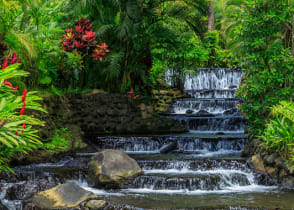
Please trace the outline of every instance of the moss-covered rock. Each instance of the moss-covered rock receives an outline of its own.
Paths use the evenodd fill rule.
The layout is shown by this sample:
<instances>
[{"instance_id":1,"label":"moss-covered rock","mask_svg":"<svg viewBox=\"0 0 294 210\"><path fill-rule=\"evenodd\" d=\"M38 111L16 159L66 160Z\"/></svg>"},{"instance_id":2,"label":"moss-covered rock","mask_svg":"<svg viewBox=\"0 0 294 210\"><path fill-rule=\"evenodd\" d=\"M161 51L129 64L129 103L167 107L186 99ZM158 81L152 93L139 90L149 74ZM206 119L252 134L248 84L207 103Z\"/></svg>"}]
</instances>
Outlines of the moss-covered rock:
<instances>
[{"instance_id":1,"label":"moss-covered rock","mask_svg":"<svg viewBox=\"0 0 294 210\"><path fill-rule=\"evenodd\" d=\"M63 209L72 208L78 206L83 202L90 199L97 199L97 196L92 193L81 188L76 184L74 183L65 183L45 191L43 191L35 195L31 198L31 201L33 205L40 209Z\"/></svg>"},{"instance_id":2,"label":"moss-covered rock","mask_svg":"<svg viewBox=\"0 0 294 210\"><path fill-rule=\"evenodd\" d=\"M99 186L114 187L118 187L122 185L127 181L132 178L133 178L142 173L141 169L135 160L129 157L125 152L118 150L105 150L98 153L93 156L89 164L88 177L87 181L90 186Z\"/></svg>"}]
</instances>

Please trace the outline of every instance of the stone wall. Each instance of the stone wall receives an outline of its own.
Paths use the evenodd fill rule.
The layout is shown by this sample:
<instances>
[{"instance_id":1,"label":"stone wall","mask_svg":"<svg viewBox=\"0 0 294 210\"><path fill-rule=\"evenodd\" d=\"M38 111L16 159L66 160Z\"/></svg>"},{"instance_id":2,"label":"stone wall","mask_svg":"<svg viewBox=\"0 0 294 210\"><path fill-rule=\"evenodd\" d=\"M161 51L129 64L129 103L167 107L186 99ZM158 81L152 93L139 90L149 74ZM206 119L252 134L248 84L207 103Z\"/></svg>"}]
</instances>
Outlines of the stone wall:
<instances>
[{"instance_id":1,"label":"stone wall","mask_svg":"<svg viewBox=\"0 0 294 210\"><path fill-rule=\"evenodd\" d=\"M287 189L294 189L294 168L287 164L286 160L281 157L280 154L270 151L266 149L263 143L260 139L253 137L249 137L247 146L244 149L242 153L243 156L252 156L251 158L250 165L258 171L269 174L272 179L282 188Z\"/></svg>"},{"instance_id":2,"label":"stone wall","mask_svg":"<svg viewBox=\"0 0 294 210\"><path fill-rule=\"evenodd\" d=\"M178 91L173 90L167 91L167 90L158 92L156 91L149 103L144 103L139 100L133 100L119 94L112 94L99 90L95 90L90 93L82 95L71 95L64 97L51 96L44 99L44 107L49 113L41 116L46 122L46 126L42 128L41 135L42 139L48 139L52 138L54 128L66 127L73 131L78 135L86 136L107 135L140 134L159 134L181 132L185 132L186 130L180 123L160 116L160 112L165 112L172 102L173 100L185 96Z\"/></svg>"}]
</instances>

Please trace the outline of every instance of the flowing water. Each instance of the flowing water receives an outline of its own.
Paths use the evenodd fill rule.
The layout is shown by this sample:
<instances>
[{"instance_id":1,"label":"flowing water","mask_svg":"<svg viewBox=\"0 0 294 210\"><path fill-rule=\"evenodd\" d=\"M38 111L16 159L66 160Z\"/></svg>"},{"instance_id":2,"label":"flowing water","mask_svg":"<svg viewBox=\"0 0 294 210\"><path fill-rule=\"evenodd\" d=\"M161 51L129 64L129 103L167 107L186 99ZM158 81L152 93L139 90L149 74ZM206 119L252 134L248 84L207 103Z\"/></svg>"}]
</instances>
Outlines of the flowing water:
<instances>
[{"instance_id":1,"label":"flowing water","mask_svg":"<svg viewBox=\"0 0 294 210\"><path fill-rule=\"evenodd\" d=\"M86 182L86 174L82 170L93 153L78 153L74 160L70 157L54 164L38 164L16 168L16 171L33 181L35 176L40 176L46 180L52 182L52 169L55 174L62 173L63 178L59 179L55 176L53 182L60 183L70 180L74 180L82 187L97 194L102 198L113 203L124 204L138 208L149 209L173 209L177 208L218 209L294 209L294 193L281 191L278 187L274 185L270 178L252 170L245 159L240 156L242 150L246 144L246 121L239 113L236 107L240 100L235 97L235 92L242 76L242 71L231 69L200 69L197 76L186 76L184 87L186 92L190 94L192 98L175 101L169 112L164 116L178 121L185 125L189 132L181 135L144 136L112 136L97 137L95 140L99 148L124 150L138 162L144 173L133 180L120 190L102 190L89 187ZM14 184L6 183L1 187L0 199L12 209L18 209L19 200L9 201L6 191ZM178 148L168 154L160 154L159 149L171 142L177 142ZM70 177L64 178L64 174L68 174L68 168L71 172ZM174 76L169 71L169 77ZM56 169L63 169L57 173Z\"/></svg>"}]
</instances>

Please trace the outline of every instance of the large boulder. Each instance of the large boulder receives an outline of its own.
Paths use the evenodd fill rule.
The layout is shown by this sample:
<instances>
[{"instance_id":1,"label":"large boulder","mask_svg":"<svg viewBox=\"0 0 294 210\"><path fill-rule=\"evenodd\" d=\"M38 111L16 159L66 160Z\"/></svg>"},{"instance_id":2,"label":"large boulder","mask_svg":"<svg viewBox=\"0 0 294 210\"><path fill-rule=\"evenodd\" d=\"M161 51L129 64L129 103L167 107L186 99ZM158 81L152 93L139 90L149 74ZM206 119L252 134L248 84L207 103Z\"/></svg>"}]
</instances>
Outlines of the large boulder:
<instances>
[{"instance_id":1,"label":"large boulder","mask_svg":"<svg viewBox=\"0 0 294 210\"><path fill-rule=\"evenodd\" d=\"M141 169L135 160L129 157L124 151L116 150L105 150L98 153L93 156L89 164L88 177L87 181L90 186L118 187L120 186L130 179L142 173Z\"/></svg>"},{"instance_id":2,"label":"large boulder","mask_svg":"<svg viewBox=\"0 0 294 210\"><path fill-rule=\"evenodd\" d=\"M72 182L68 183L62 184L48 190L44 191L41 192L35 195L31 198L32 205L40 209L64 209L76 207L78 206L83 202L87 200L93 199L97 199L98 197L93 193L85 190L80 187L76 184Z\"/></svg>"}]
</instances>

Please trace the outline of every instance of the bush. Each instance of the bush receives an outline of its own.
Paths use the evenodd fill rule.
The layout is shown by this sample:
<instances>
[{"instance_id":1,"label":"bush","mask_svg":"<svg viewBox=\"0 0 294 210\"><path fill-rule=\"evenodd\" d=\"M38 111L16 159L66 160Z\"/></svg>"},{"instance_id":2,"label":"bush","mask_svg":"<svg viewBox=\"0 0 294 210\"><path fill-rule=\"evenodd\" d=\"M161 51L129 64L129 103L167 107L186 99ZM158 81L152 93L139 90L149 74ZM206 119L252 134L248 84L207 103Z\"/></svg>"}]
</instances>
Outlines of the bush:
<instances>
[{"instance_id":1,"label":"bush","mask_svg":"<svg viewBox=\"0 0 294 210\"><path fill-rule=\"evenodd\" d=\"M19 64L11 65L0 71L0 170L8 171L12 171L8 165L9 158L15 154L15 152L27 153L25 152L42 144L39 140L37 126L42 126L45 124L43 122L35 118L31 115L25 115L25 109L36 110L47 112L41 108L41 105L37 102L42 99L38 95L37 97L37 92L30 92L24 91L22 96L17 95L18 91L14 88L12 89L11 83L7 80L17 78L22 76L26 76L29 74L26 72L18 69Z\"/></svg>"},{"instance_id":2,"label":"bush","mask_svg":"<svg viewBox=\"0 0 294 210\"><path fill-rule=\"evenodd\" d=\"M271 113L272 117L266 125L266 128L263 135L261 137L265 142L267 148L277 151L284 157L294 162L294 103L290 101L283 101L278 105L274 106Z\"/></svg>"}]
</instances>

